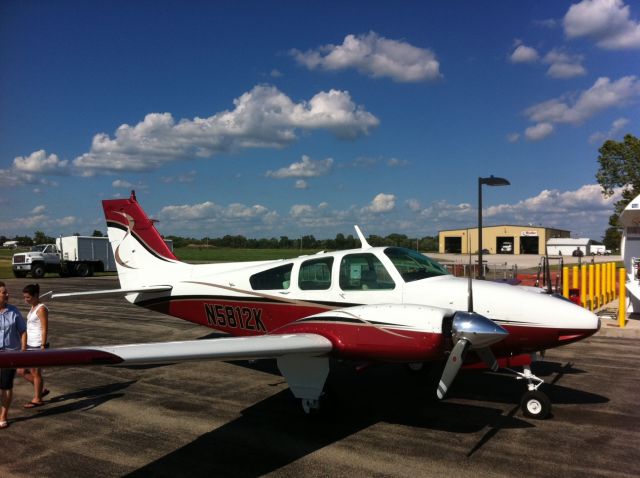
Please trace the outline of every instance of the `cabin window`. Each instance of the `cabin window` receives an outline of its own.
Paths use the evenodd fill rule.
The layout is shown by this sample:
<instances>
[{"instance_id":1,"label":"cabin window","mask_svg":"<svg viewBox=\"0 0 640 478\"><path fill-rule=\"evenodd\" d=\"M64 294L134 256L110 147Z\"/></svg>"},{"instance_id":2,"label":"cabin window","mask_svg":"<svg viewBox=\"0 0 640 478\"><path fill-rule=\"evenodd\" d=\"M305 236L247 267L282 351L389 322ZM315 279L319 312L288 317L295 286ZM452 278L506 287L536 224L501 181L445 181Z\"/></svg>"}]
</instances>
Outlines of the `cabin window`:
<instances>
[{"instance_id":1,"label":"cabin window","mask_svg":"<svg viewBox=\"0 0 640 478\"><path fill-rule=\"evenodd\" d=\"M301 266L298 280L300 290L326 290L330 288L331 284L331 270L334 258L328 257L327 258L317 259L305 261Z\"/></svg>"},{"instance_id":2,"label":"cabin window","mask_svg":"<svg viewBox=\"0 0 640 478\"><path fill-rule=\"evenodd\" d=\"M380 260L374 254L368 253L361 253L359 254L352 254L344 256L340 265L340 275L339 282L342 290L387 290L395 288L395 283Z\"/></svg>"},{"instance_id":3,"label":"cabin window","mask_svg":"<svg viewBox=\"0 0 640 478\"><path fill-rule=\"evenodd\" d=\"M253 290L273 290L288 289L290 286L291 273L293 264L288 264L254 274L250 278L250 283Z\"/></svg>"},{"instance_id":4,"label":"cabin window","mask_svg":"<svg viewBox=\"0 0 640 478\"><path fill-rule=\"evenodd\" d=\"M404 281L409 282L436 276L440 276L449 274L445 268L437 262L418 252L409 249L393 247L385 249L385 254L387 255L402 277Z\"/></svg>"}]
</instances>

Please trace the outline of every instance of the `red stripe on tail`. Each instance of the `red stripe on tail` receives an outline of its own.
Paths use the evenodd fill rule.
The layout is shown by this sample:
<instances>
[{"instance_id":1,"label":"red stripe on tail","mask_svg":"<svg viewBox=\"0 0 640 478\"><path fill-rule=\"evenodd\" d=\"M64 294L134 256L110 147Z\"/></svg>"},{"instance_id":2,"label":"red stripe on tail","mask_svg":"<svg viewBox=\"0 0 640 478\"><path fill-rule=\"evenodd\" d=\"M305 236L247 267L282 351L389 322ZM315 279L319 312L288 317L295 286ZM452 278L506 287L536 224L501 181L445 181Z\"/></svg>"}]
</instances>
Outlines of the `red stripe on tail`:
<instances>
[{"instance_id":1,"label":"red stripe on tail","mask_svg":"<svg viewBox=\"0 0 640 478\"><path fill-rule=\"evenodd\" d=\"M149 218L140 206L136 199L135 193L133 190L129 199L121 199L103 200L102 203L105 216L108 225L121 227L130 230L136 238L142 242L147 247L162 257L169 259L178 260L170 250L157 230L154 225L154 221Z\"/></svg>"}]
</instances>

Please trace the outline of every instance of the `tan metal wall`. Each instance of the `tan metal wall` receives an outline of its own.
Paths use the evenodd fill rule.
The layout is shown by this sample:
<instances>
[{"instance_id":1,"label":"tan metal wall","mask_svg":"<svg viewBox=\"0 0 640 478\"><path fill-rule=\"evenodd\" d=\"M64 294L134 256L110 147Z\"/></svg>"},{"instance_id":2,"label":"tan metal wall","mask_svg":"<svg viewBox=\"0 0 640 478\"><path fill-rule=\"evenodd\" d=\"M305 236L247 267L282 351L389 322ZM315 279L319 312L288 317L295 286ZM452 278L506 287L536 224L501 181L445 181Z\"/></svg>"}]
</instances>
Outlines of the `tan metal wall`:
<instances>
[{"instance_id":1,"label":"tan metal wall","mask_svg":"<svg viewBox=\"0 0 640 478\"><path fill-rule=\"evenodd\" d=\"M500 252L496 250L499 237L509 237L513 238L513 254L520 254L521 247L521 239L524 237L538 237L538 249L536 254L541 255L545 254L545 245L548 239L555 237L570 237L570 231L542 227L522 226L505 225L503 226L491 226L483 227L483 249L488 249L491 254L495 254ZM439 253L445 253L445 238L458 238L461 242L461 254L478 253L478 228L470 228L468 229L448 230L439 232Z\"/></svg>"}]
</instances>

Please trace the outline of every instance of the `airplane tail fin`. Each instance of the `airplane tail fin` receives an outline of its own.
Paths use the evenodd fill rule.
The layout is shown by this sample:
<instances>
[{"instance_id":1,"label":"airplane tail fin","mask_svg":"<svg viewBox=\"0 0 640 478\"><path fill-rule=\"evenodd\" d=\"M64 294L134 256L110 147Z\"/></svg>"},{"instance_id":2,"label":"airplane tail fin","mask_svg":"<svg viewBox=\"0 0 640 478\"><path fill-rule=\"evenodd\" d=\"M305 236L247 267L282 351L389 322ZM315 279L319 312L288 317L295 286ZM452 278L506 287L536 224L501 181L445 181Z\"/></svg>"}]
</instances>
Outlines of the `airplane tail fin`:
<instances>
[{"instance_id":1,"label":"airplane tail fin","mask_svg":"<svg viewBox=\"0 0 640 478\"><path fill-rule=\"evenodd\" d=\"M154 221L149 218L138 203L133 190L129 199L121 199L103 200L102 204L107 224L109 240L113 250L118 274L122 288L138 287L158 282L175 270L176 264L181 264L166 244L154 225Z\"/></svg>"}]
</instances>

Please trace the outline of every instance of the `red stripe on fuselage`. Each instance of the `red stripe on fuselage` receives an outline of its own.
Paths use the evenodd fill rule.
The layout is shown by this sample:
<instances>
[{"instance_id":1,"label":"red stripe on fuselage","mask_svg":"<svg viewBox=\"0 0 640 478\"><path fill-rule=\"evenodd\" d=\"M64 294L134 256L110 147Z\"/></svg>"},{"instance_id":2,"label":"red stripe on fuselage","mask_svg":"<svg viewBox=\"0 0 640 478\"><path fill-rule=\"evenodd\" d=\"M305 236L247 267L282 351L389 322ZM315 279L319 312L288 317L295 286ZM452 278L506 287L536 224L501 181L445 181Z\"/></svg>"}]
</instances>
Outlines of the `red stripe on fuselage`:
<instances>
[{"instance_id":1,"label":"red stripe on fuselage","mask_svg":"<svg viewBox=\"0 0 640 478\"><path fill-rule=\"evenodd\" d=\"M452 346L451 339L440 334L407 329L387 325L383 326L364 322L341 322L340 319L297 322L301 319L335 308L327 305L298 302L283 302L219 297L213 298L185 298L173 297L163 301L138 304L156 311L173 316L226 333L237 336L296 333L313 333L324 336L333 343L336 356L349 359L383 361L426 361L446 358L446 353ZM491 347L497 358L529 353L559 346L585 338L593 334L595 330L552 328L501 324L509 333L506 339Z\"/></svg>"},{"instance_id":2,"label":"red stripe on fuselage","mask_svg":"<svg viewBox=\"0 0 640 478\"><path fill-rule=\"evenodd\" d=\"M266 334L302 318L329 310L329 306L311 304L307 305L286 302L241 300L234 298L216 298L212 299L194 298L172 298L165 301L146 304L138 304L155 311L170 315L232 335L245 336Z\"/></svg>"},{"instance_id":3,"label":"red stripe on fuselage","mask_svg":"<svg viewBox=\"0 0 640 478\"><path fill-rule=\"evenodd\" d=\"M534 352L564 345L584 339L594 334L598 329L568 329L557 327L538 327L521 325L505 324L499 324L510 333L504 340L492 346L494 353L502 355Z\"/></svg>"}]
</instances>

